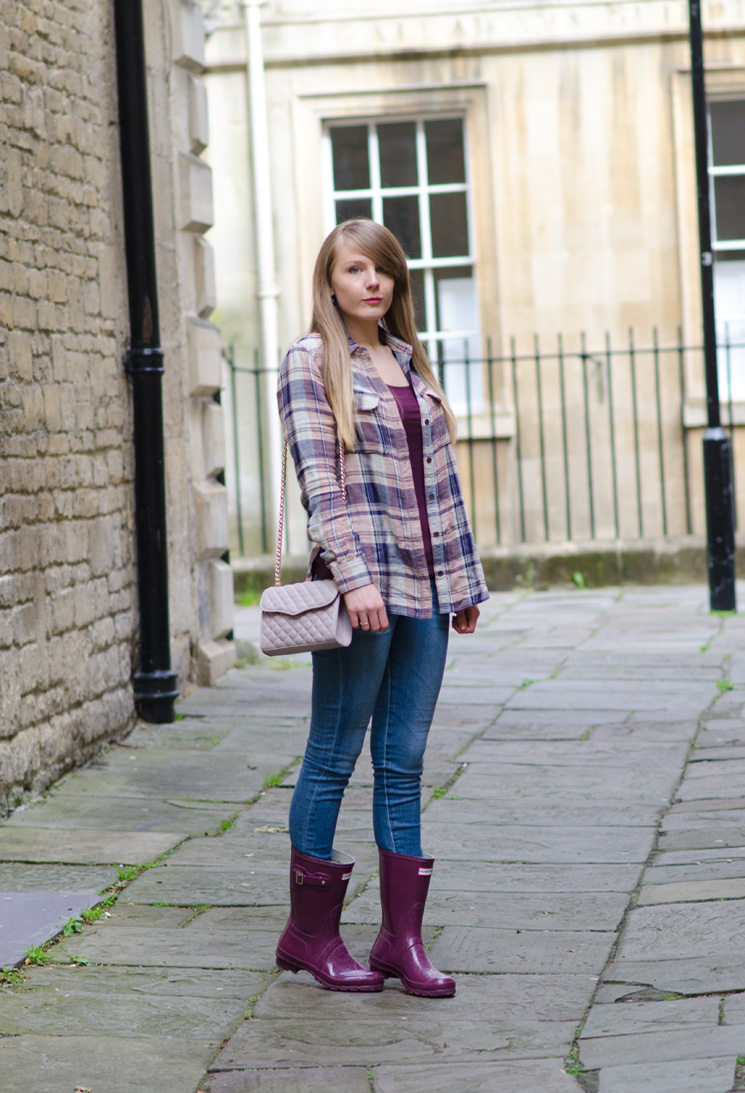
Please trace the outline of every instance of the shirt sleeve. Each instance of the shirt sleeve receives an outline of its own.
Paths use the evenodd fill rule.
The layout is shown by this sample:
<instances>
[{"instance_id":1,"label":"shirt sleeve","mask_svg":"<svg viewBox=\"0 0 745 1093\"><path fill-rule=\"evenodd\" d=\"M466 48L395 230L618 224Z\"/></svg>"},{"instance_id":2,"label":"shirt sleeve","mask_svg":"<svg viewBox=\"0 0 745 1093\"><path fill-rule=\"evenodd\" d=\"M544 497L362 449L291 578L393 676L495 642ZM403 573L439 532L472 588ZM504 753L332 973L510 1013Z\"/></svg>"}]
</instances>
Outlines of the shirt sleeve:
<instances>
[{"instance_id":1,"label":"shirt sleeve","mask_svg":"<svg viewBox=\"0 0 745 1093\"><path fill-rule=\"evenodd\" d=\"M338 444L335 418L327 398L318 353L313 354L304 346L296 344L290 348L282 363L279 376L278 401L280 414L301 489L303 502L309 514L308 534L311 541L320 544L323 557L341 591L346 592L373 582L363 555L358 537L352 528L347 508L337 476Z\"/></svg>"}]
</instances>

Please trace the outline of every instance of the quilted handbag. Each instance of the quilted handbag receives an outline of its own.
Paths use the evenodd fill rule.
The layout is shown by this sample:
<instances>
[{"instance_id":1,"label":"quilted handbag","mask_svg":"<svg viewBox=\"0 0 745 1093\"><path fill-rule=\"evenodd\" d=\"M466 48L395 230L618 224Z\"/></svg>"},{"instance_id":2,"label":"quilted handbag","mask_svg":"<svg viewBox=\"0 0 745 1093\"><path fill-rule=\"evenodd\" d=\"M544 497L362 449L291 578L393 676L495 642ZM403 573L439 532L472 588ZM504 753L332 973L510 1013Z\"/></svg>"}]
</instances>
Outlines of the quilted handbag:
<instances>
[{"instance_id":1,"label":"quilted handbag","mask_svg":"<svg viewBox=\"0 0 745 1093\"><path fill-rule=\"evenodd\" d=\"M341 593L333 580L311 580L282 586L280 577L285 501L287 442L285 438L283 453L282 477L275 571L275 586L264 590L261 599L260 648L265 655L272 656L329 649L348 646L352 639L352 627ZM339 454L341 485L345 503L346 497L343 456L343 447L339 442Z\"/></svg>"}]
</instances>

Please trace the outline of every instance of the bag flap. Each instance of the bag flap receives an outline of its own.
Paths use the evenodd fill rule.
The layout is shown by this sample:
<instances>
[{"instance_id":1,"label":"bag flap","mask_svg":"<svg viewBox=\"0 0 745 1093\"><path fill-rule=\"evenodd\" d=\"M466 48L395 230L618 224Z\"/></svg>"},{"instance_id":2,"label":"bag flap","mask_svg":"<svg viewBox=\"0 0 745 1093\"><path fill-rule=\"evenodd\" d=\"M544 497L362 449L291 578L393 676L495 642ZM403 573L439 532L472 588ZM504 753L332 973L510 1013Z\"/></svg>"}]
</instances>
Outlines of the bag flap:
<instances>
[{"instance_id":1,"label":"bag flap","mask_svg":"<svg viewBox=\"0 0 745 1093\"><path fill-rule=\"evenodd\" d=\"M318 581L308 581L265 589L261 597L260 606L262 611L295 616L309 610L316 610L325 608L332 604L339 596L339 590L333 580L322 580Z\"/></svg>"}]
</instances>

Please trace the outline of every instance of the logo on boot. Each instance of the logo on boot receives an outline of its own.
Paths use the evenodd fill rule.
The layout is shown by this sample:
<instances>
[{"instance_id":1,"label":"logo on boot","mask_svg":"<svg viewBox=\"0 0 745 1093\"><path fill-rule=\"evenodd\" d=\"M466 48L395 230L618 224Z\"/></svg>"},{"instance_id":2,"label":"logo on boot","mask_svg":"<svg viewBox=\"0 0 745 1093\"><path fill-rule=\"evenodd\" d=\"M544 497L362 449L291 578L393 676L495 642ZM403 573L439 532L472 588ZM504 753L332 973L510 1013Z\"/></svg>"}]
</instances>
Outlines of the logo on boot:
<instances>
[{"instance_id":1,"label":"logo on boot","mask_svg":"<svg viewBox=\"0 0 745 1093\"><path fill-rule=\"evenodd\" d=\"M431 876L433 873L433 868L420 867L418 870L418 876Z\"/></svg>"}]
</instances>

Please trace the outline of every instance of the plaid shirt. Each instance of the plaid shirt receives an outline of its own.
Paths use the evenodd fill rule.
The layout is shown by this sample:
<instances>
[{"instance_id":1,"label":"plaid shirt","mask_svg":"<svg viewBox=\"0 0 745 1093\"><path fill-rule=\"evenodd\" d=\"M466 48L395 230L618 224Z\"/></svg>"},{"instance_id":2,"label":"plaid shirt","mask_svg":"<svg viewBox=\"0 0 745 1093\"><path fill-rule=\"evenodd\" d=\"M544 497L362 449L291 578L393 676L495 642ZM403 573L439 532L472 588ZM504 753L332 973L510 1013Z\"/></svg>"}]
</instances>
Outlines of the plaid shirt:
<instances>
[{"instance_id":1,"label":"plaid shirt","mask_svg":"<svg viewBox=\"0 0 745 1093\"><path fill-rule=\"evenodd\" d=\"M308 536L317 545L342 593L374 582L390 612L418 618L431 618L433 602L406 435L394 396L378 374L367 351L350 340L357 438L356 451L344 453L347 500L346 507L338 479L338 443L334 416L327 399L321 371L322 342L318 335L308 335L293 344L281 365L278 392L279 408L300 484L302 503L309 515ZM412 347L387 333L386 339L405 375L411 382L421 408L426 503L434 556L434 574L440 611L453 613L489 598L464 506L453 447L439 398L410 367Z\"/></svg>"}]
</instances>

